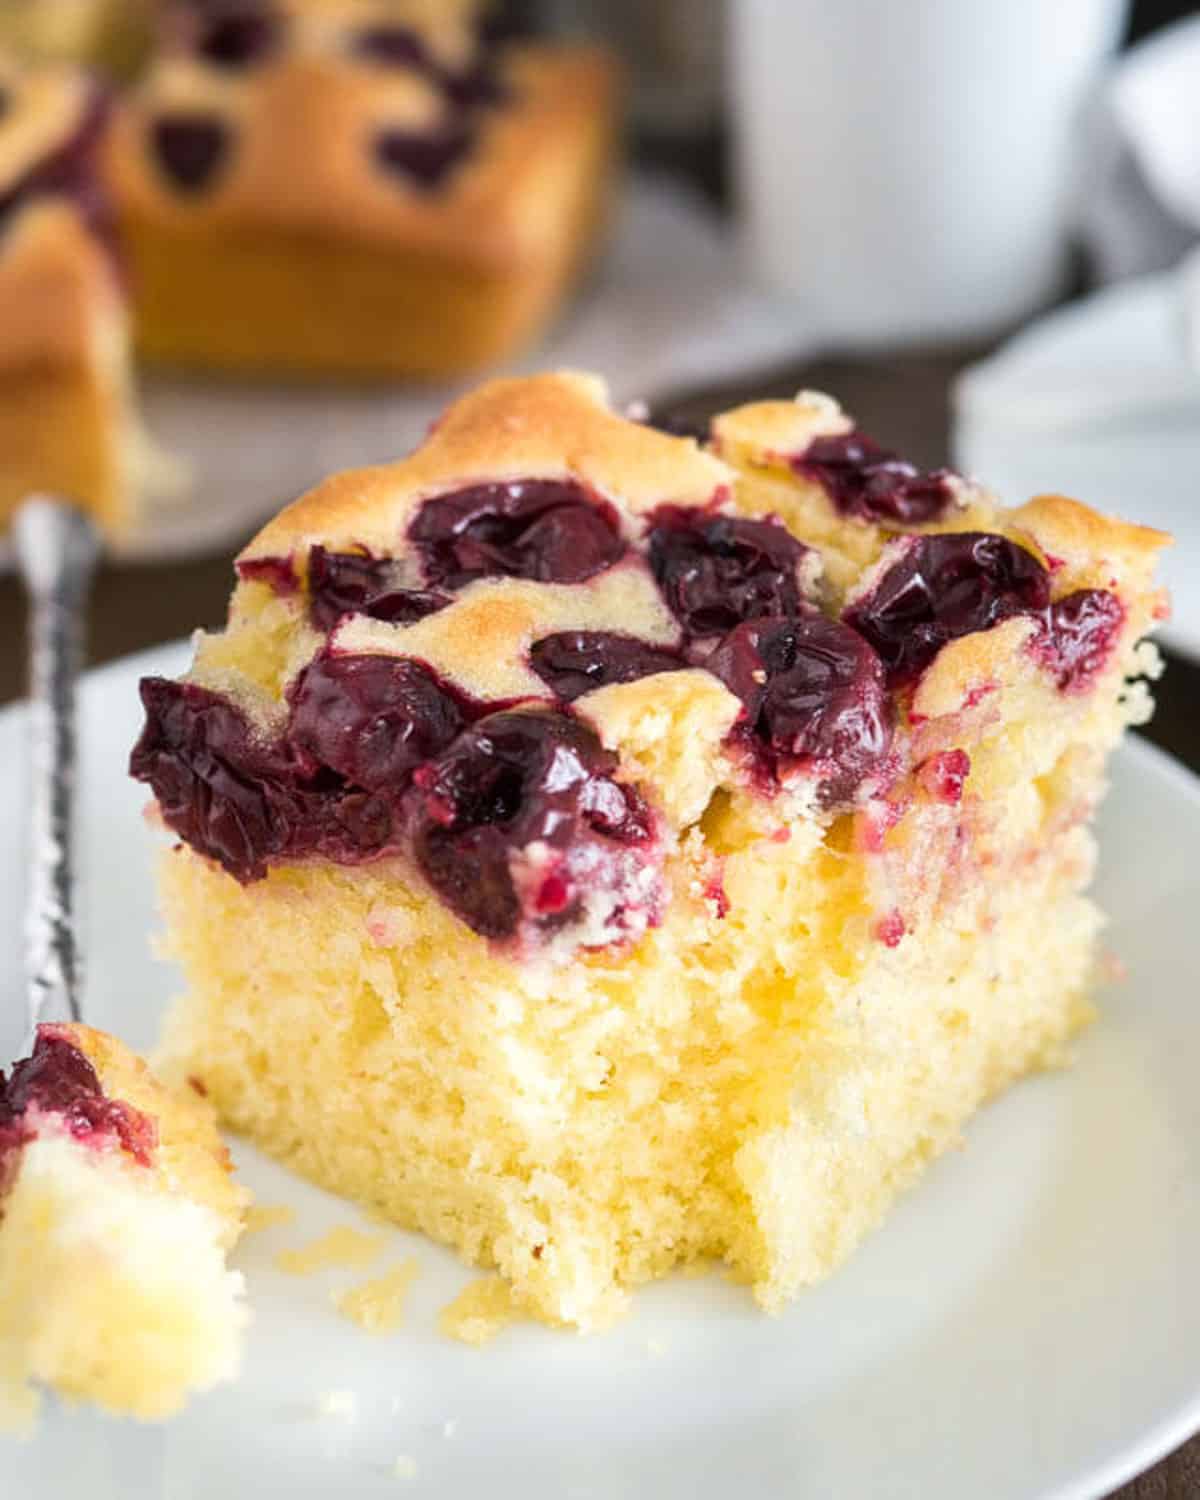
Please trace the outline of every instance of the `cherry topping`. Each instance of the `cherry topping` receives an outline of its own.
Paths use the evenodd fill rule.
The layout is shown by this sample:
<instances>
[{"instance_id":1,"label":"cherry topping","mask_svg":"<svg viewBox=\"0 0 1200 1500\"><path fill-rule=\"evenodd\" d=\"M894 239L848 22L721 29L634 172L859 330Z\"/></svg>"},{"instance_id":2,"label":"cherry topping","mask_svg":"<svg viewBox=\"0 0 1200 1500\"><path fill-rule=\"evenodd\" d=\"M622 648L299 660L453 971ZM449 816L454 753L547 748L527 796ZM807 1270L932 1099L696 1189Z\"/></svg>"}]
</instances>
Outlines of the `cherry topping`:
<instances>
[{"instance_id":1,"label":"cherry topping","mask_svg":"<svg viewBox=\"0 0 1200 1500\"><path fill-rule=\"evenodd\" d=\"M470 150L474 140L474 131L464 122L448 122L442 128L421 132L395 128L383 130L377 135L374 148L376 160L391 173L409 180L424 189L432 189L439 184Z\"/></svg>"},{"instance_id":2,"label":"cherry topping","mask_svg":"<svg viewBox=\"0 0 1200 1500\"><path fill-rule=\"evenodd\" d=\"M553 931L584 915L586 901L610 941L643 929L652 918L649 867L654 854L651 816L636 791L613 780L617 759L584 724L560 713L502 711L484 718L465 731L440 758L417 771L418 804L413 844L420 869L444 901L472 929L490 939L511 938L524 926Z\"/></svg>"},{"instance_id":3,"label":"cherry topping","mask_svg":"<svg viewBox=\"0 0 1200 1500\"><path fill-rule=\"evenodd\" d=\"M313 759L314 767L329 767L351 783L371 791L397 795L418 765L444 749L465 724L463 710L430 669L415 660L389 657L321 654L300 675L293 691L289 733L294 744Z\"/></svg>"},{"instance_id":4,"label":"cherry topping","mask_svg":"<svg viewBox=\"0 0 1200 1500\"><path fill-rule=\"evenodd\" d=\"M421 37L409 27L399 24L383 24L362 29L354 40L353 51L358 57L376 64L411 68L427 75L453 105L464 111L486 107L503 102L506 93L496 73L490 48L474 63L463 71L455 72L443 66L432 54Z\"/></svg>"},{"instance_id":5,"label":"cherry topping","mask_svg":"<svg viewBox=\"0 0 1200 1500\"><path fill-rule=\"evenodd\" d=\"M397 24L382 24L361 29L353 43L353 52L362 59L385 65L411 67L416 69L434 71L428 49L418 34L409 27Z\"/></svg>"},{"instance_id":6,"label":"cherry topping","mask_svg":"<svg viewBox=\"0 0 1200 1500\"><path fill-rule=\"evenodd\" d=\"M405 588L398 584L398 565L390 559L376 559L363 554L330 552L316 545L308 554L309 615L314 628L329 632L343 615L355 613L396 624L409 625L451 603L449 596L432 591Z\"/></svg>"},{"instance_id":7,"label":"cherry topping","mask_svg":"<svg viewBox=\"0 0 1200 1500\"><path fill-rule=\"evenodd\" d=\"M410 527L409 535L422 551L429 583L454 590L480 577L502 575L553 583L580 583L618 562L625 549L613 510L575 480L529 479L480 484L425 501Z\"/></svg>"},{"instance_id":8,"label":"cherry topping","mask_svg":"<svg viewBox=\"0 0 1200 1500\"><path fill-rule=\"evenodd\" d=\"M722 635L743 621L766 616L792 616L800 613L804 605L797 571L809 551L779 521L735 518L700 509L665 506L657 510L649 546L650 564L670 609L692 639Z\"/></svg>"},{"instance_id":9,"label":"cherry topping","mask_svg":"<svg viewBox=\"0 0 1200 1500\"><path fill-rule=\"evenodd\" d=\"M952 502L951 471L942 468L927 474L855 429L847 434L816 437L803 452L792 459L792 468L821 485L842 515L855 516L874 523L898 522L915 525L940 518Z\"/></svg>"},{"instance_id":10,"label":"cherry topping","mask_svg":"<svg viewBox=\"0 0 1200 1500\"><path fill-rule=\"evenodd\" d=\"M281 32L279 18L260 11L235 9L227 14L218 14L204 23L195 45L197 53L216 66L228 68L248 67L265 59L277 46Z\"/></svg>"},{"instance_id":11,"label":"cherry topping","mask_svg":"<svg viewBox=\"0 0 1200 1500\"><path fill-rule=\"evenodd\" d=\"M441 84L449 101L462 110L478 110L498 106L507 102L510 96L508 89L497 72L493 59L487 54L463 71L458 73L443 71L441 78Z\"/></svg>"},{"instance_id":12,"label":"cherry topping","mask_svg":"<svg viewBox=\"0 0 1200 1500\"><path fill-rule=\"evenodd\" d=\"M72 1137L100 1147L115 1144L131 1154L140 1164L149 1165L157 1142L157 1121L121 1101L107 1099L92 1062L55 1025L40 1026L31 1056L15 1064L8 1079L0 1070L0 1154L28 1140L33 1133L23 1128L23 1118L30 1109L59 1116Z\"/></svg>"},{"instance_id":13,"label":"cherry topping","mask_svg":"<svg viewBox=\"0 0 1200 1500\"><path fill-rule=\"evenodd\" d=\"M864 779L881 768L890 747L892 725L882 663L866 641L848 626L815 613L795 619L770 618L744 622L727 635L705 663L743 703L746 714L733 731L741 737L752 736L755 751L773 778L799 769L821 780L821 799L825 806L848 800Z\"/></svg>"},{"instance_id":14,"label":"cherry topping","mask_svg":"<svg viewBox=\"0 0 1200 1500\"><path fill-rule=\"evenodd\" d=\"M188 192L200 191L210 183L227 155L230 139L227 127L218 116L206 112L172 114L156 120L152 127L152 138L155 151L164 170L181 189Z\"/></svg>"},{"instance_id":15,"label":"cherry topping","mask_svg":"<svg viewBox=\"0 0 1200 1500\"><path fill-rule=\"evenodd\" d=\"M620 633L599 631L567 631L545 637L534 644L530 653L530 662L534 671L562 701L569 702L596 689L610 684L630 682L649 675L682 668L687 664L679 653Z\"/></svg>"},{"instance_id":16,"label":"cherry topping","mask_svg":"<svg viewBox=\"0 0 1200 1500\"><path fill-rule=\"evenodd\" d=\"M237 576L243 580L260 582L269 586L277 594L284 596L294 595L299 589L300 585L291 557L266 556L239 560L236 564Z\"/></svg>"},{"instance_id":17,"label":"cherry topping","mask_svg":"<svg viewBox=\"0 0 1200 1500\"><path fill-rule=\"evenodd\" d=\"M873 645L883 659L891 683L908 682L920 674L946 642L990 627L1017 615L1043 615L1049 603L1049 574L1031 553L1003 536L987 533L967 532L910 538L902 543L897 559L865 598L856 601L845 613L845 619Z\"/></svg>"},{"instance_id":18,"label":"cherry topping","mask_svg":"<svg viewBox=\"0 0 1200 1500\"><path fill-rule=\"evenodd\" d=\"M1118 598L1107 590L1078 590L1050 605L1045 632L1031 643L1034 655L1055 677L1060 690L1069 693L1085 690L1110 657L1126 614Z\"/></svg>"},{"instance_id":19,"label":"cherry topping","mask_svg":"<svg viewBox=\"0 0 1200 1500\"><path fill-rule=\"evenodd\" d=\"M292 760L280 748L256 735L244 713L225 697L193 684L148 677L140 687L147 722L131 757L131 775L151 785L165 821L183 839L243 881L264 876L268 858L285 850L298 813Z\"/></svg>"}]
</instances>

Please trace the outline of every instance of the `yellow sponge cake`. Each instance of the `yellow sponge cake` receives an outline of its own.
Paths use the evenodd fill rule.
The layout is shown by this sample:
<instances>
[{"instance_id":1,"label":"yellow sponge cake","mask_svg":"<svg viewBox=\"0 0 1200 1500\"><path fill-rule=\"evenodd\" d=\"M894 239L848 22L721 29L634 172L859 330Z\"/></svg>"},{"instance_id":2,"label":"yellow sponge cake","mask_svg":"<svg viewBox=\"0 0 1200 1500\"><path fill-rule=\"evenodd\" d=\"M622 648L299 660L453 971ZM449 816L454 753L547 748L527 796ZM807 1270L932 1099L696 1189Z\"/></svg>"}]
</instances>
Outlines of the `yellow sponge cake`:
<instances>
[{"instance_id":1,"label":"yellow sponge cake","mask_svg":"<svg viewBox=\"0 0 1200 1500\"><path fill-rule=\"evenodd\" d=\"M132 758L175 842L161 857L168 945L188 977L165 1038L169 1066L200 1080L225 1121L310 1178L501 1271L517 1306L550 1322L594 1329L619 1314L632 1287L700 1256L725 1259L770 1311L836 1267L987 1098L1029 1070L1055 1063L1087 1017L1101 916L1085 895L1096 851L1087 825L1102 792L1105 760L1127 723L1146 717L1154 654L1141 640L1166 607L1150 576L1164 537L1053 496L1007 510L981 487L947 471L924 473L871 443L827 397L747 406L719 417L705 446L615 414L598 379L562 374L493 382L454 404L415 453L392 465L337 475L284 511L243 552L226 631L200 637L186 678L143 683L146 725Z\"/></svg>"}]
</instances>

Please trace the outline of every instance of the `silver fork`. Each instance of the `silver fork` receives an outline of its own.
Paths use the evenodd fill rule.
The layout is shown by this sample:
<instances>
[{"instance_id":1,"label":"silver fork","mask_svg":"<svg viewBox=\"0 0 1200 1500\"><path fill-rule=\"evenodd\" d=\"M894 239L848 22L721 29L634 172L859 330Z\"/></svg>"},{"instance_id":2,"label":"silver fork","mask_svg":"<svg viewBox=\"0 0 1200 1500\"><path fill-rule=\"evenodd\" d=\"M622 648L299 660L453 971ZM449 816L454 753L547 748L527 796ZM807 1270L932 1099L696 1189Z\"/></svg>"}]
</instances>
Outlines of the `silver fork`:
<instances>
[{"instance_id":1,"label":"silver fork","mask_svg":"<svg viewBox=\"0 0 1200 1500\"><path fill-rule=\"evenodd\" d=\"M89 519L73 505L57 498L37 496L25 501L15 518L13 532L16 555L29 603L29 723L30 745L29 868L25 934L25 967L29 1040L24 1055L31 1049L39 1021L51 1019L81 1020L82 967L75 912L75 807L77 772L76 695L84 648L86 604L99 551L97 532Z\"/></svg>"}]
</instances>

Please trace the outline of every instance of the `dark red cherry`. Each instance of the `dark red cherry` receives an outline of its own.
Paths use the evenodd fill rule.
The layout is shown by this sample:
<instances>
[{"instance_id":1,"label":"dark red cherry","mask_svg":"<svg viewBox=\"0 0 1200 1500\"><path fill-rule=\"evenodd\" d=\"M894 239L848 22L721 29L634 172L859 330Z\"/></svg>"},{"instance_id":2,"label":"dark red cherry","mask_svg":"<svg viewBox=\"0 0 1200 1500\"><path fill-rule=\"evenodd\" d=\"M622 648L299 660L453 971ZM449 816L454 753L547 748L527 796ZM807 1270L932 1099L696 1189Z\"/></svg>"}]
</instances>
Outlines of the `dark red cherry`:
<instances>
[{"instance_id":1,"label":"dark red cherry","mask_svg":"<svg viewBox=\"0 0 1200 1500\"><path fill-rule=\"evenodd\" d=\"M382 65L408 67L423 71L433 71L433 64L426 44L412 28L398 24L381 24L364 28L358 32L352 43L352 51L361 59Z\"/></svg>"},{"instance_id":2,"label":"dark red cherry","mask_svg":"<svg viewBox=\"0 0 1200 1500\"><path fill-rule=\"evenodd\" d=\"M440 81L446 96L453 105L464 111L492 108L510 102L510 93L502 79L491 56L485 54L469 67L460 72L442 71Z\"/></svg>"},{"instance_id":3,"label":"dark red cherry","mask_svg":"<svg viewBox=\"0 0 1200 1500\"><path fill-rule=\"evenodd\" d=\"M1076 591L1050 605L1044 632L1031 643L1035 657L1054 675L1059 689L1069 693L1086 690L1110 658L1125 619L1125 612L1118 598L1109 591L1089 589Z\"/></svg>"},{"instance_id":4,"label":"dark red cherry","mask_svg":"<svg viewBox=\"0 0 1200 1500\"><path fill-rule=\"evenodd\" d=\"M586 903L603 902L606 936L611 940L646 925L654 881L645 877L653 855L652 820L636 791L612 779L617 762L588 727L561 713L505 711L483 718L464 732L442 756L415 773L414 853L426 878L451 909L476 932L493 940L514 937L525 922L553 930L582 915Z\"/></svg>"},{"instance_id":5,"label":"dark red cherry","mask_svg":"<svg viewBox=\"0 0 1200 1500\"><path fill-rule=\"evenodd\" d=\"M451 603L449 596L432 591L407 588L399 585L400 568L393 560L373 558L363 554L330 552L318 545L311 549L308 558L308 586L310 619L315 628L323 632L329 632L343 615L355 613L396 624L409 625Z\"/></svg>"},{"instance_id":6,"label":"dark red cherry","mask_svg":"<svg viewBox=\"0 0 1200 1500\"><path fill-rule=\"evenodd\" d=\"M300 675L293 691L289 733L292 742L318 766L329 767L350 782L369 791L399 794L418 765L445 749L465 723L462 707L428 667L415 660L380 656L334 655L322 653Z\"/></svg>"},{"instance_id":7,"label":"dark red cherry","mask_svg":"<svg viewBox=\"0 0 1200 1500\"><path fill-rule=\"evenodd\" d=\"M107 1098L92 1062L56 1026L40 1026L31 1056L16 1063L7 1081L0 1071L0 1150L18 1143L23 1136L19 1122L30 1108L58 1116L72 1136L100 1145L110 1140L147 1165L158 1142L156 1121L120 1101Z\"/></svg>"},{"instance_id":8,"label":"dark red cherry","mask_svg":"<svg viewBox=\"0 0 1200 1500\"><path fill-rule=\"evenodd\" d=\"M230 137L227 125L217 116L208 112L173 113L158 119L151 126L153 147L163 169L176 185L186 192L197 192L209 186L228 156Z\"/></svg>"},{"instance_id":9,"label":"dark red cherry","mask_svg":"<svg viewBox=\"0 0 1200 1500\"><path fill-rule=\"evenodd\" d=\"M662 507L655 514L649 542L650 564L667 603L689 637L696 639L725 634L742 621L767 616L793 616L804 607L798 569L809 551L778 521L735 518L696 508Z\"/></svg>"},{"instance_id":10,"label":"dark red cherry","mask_svg":"<svg viewBox=\"0 0 1200 1500\"><path fill-rule=\"evenodd\" d=\"M856 429L850 433L816 437L803 452L791 459L794 470L820 484L840 513L876 523L920 524L940 518L952 502L951 471L942 469L924 474L914 465L881 446Z\"/></svg>"},{"instance_id":11,"label":"dark red cherry","mask_svg":"<svg viewBox=\"0 0 1200 1500\"><path fill-rule=\"evenodd\" d=\"M990 533L966 532L908 538L898 545L896 558L865 598L859 599L845 612L844 619L872 644L884 661L891 683L906 682L918 676L947 642L990 627L1016 615L1043 615L1049 603L1049 574L1030 552L1002 536Z\"/></svg>"},{"instance_id":12,"label":"dark red cherry","mask_svg":"<svg viewBox=\"0 0 1200 1500\"><path fill-rule=\"evenodd\" d=\"M450 121L438 129L421 132L398 128L384 129L376 135L374 147L376 161L391 174L426 190L436 188L469 152L474 142L474 130L463 121Z\"/></svg>"},{"instance_id":13,"label":"dark red cherry","mask_svg":"<svg viewBox=\"0 0 1200 1500\"><path fill-rule=\"evenodd\" d=\"M232 8L227 14L218 13L201 24L195 47L198 54L215 66L232 69L248 67L265 60L277 48L282 32L280 18L261 10Z\"/></svg>"},{"instance_id":14,"label":"dark red cherry","mask_svg":"<svg viewBox=\"0 0 1200 1500\"><path fill-rule=\"evenodd\" d=\"M764 619L742 623L723 639L705 664L743 703L746 713L736 732L753 737L754 746L772 775L800 769L820 780L822 801L827 805L849 800L862 782L881 768L891 746L892 720L882 661L861 636L845 625L815 613L794 619Z\"/></svg>"},{"instance_id":15,"label":"dark red cherry","mask_svg":"<svg viewBox=\"0 0 1200 1500\"><path fill-rule=\"evenodd\" d=\"M147 677L140 684L146 722L131 757L131 775L151 785L164 820L181 838L243 881L264 876L268 859L287 852L305 813L295 785L295 764L284 747L257 733L241 709L220 694L195 685Z\"/></svg>"},{"instance_id":16,"label":"dark red cherry","mask_svg":"<svg viewBox=\"0 0 1200 1500\"><path fill-rule=\"evenodd\" d=\"M597 631L567 631L546 637L535 643L530 652L530 662L534 671L562 701L569 702L597 688L616 683L627 683L649 675L679 669L687 664L680 653L620 633Z\"/></svg>"},{"instance_id":17,"label":"dark red cherry","mask_svg":"<svg viewBox=\"0 0 1200 1500\"><path fill-rule=\"evenodd\" d=\"M453 591L482 576L510 576L552 583L580 583L619 561L625 550L612 508L574 480L528 479L476 485L425 501L408 531L423 555L428 582Z\"/></svg>"}]
</instances>

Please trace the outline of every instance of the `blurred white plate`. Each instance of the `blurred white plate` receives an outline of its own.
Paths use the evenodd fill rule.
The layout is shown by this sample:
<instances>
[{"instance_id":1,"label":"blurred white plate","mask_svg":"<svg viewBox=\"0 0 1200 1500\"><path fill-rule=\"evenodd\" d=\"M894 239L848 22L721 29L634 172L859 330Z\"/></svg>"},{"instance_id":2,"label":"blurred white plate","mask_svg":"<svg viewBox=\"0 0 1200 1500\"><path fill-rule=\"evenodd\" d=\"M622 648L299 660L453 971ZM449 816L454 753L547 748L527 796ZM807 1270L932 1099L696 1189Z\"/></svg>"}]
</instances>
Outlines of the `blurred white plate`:
<instances>
[{"instance_id":1,"label":"blurred white plate","mask_svg":"<svg viewBox=\"0 0 1200 1500\"><path fill-rule=\"evenodd\" d=\"M1200 786L1170 760L1139 743L1120 752L1104 817L1101 898L1112 915L1111 942L1131 976L1104 996L1102 1021L1082 1040L1075 1069L1022 1083L970 1126L968 1148L938 1164L842 1272L772 1320L756 1311L747 1292L719 1277L671 1280L640 1292L632 1316L608 1335L585 1339L535 1326L514 1327L481 1352L450 1342L436 1332L436 1314L469 1276L450 1255L418 1237L361 1225L389 1242L380 1267L414 1255L421 1266L402 1331L375 1339L337 1318L329 1292L373 1272L330 1271L300 1280L272 1269L273 1254L359 1215L240 1146L236 1159L261 1202L294 1204L297 1223L248 1238L238 1252L256 1314L243 1378L157 1430L54 1409L33 1443L0 1442L0 1491L7 1500L245 1500L366 1500L379 1495L571 1500L800 1500L1078 1500L1103 1493L1177 1444L1200 1422L1200 1108L1194 927L1200 904ZM85 685L83 790L90 1018L144 1048L151 1044L177 977L150 958L152 836L140 818L144 795L123 773L138 723L137 677L181 670L186 648L173 645L94 673ZM18 1036L22 791L12 774L0 782L0 950L10 1045ZM0 763L22 763L22 716L0 713ZM342 1415L320 1415L322 1396L349 1391ZM397 1479L399 1457L415 1464L411 1479Z\"/></svg>"},{"instance_id":2,"label":"blurred white plate","mask_svg":"<svg viewBox=\"0 0 1200 1500\"><path fill-rule=\"evenodd\" d=\"M544 343L505 373L569 367L603 372L618 404L740 374L808 353L812 337L794 312L747 286L741 273L737 248L713 212L693 194L670 179L639 175L631 179L620 201L611 243L593 277ZM193 484L183 499L155 505L132 535L114 550L125 559L153 562L229 549L247 537L284 503L336 470L395 459L412 449L447 402L466 385L372 387L282 385L147 373L142 382L148 429L160 445L186 462Z\"/></svg>"},{"instance_id":3,"label":"blurred white plate","mask_svg":"<svg viewBox=\"0 0 1200 1500\"><path fill-rule=\"evenodd\" d=\"M1169 645L1200 660L1200 376L1188 361L1185 284L1174 272L1120 284L1051 314L1016 336L997 354L966 373L956 389L955 460L1014 503L1038 492L1057 491L1074 495L1101 509L1173 532L1177 542L1164 558L1163 575L1173 594L1173 618L1161 633Z\"/></svg>"}]
</instances>

